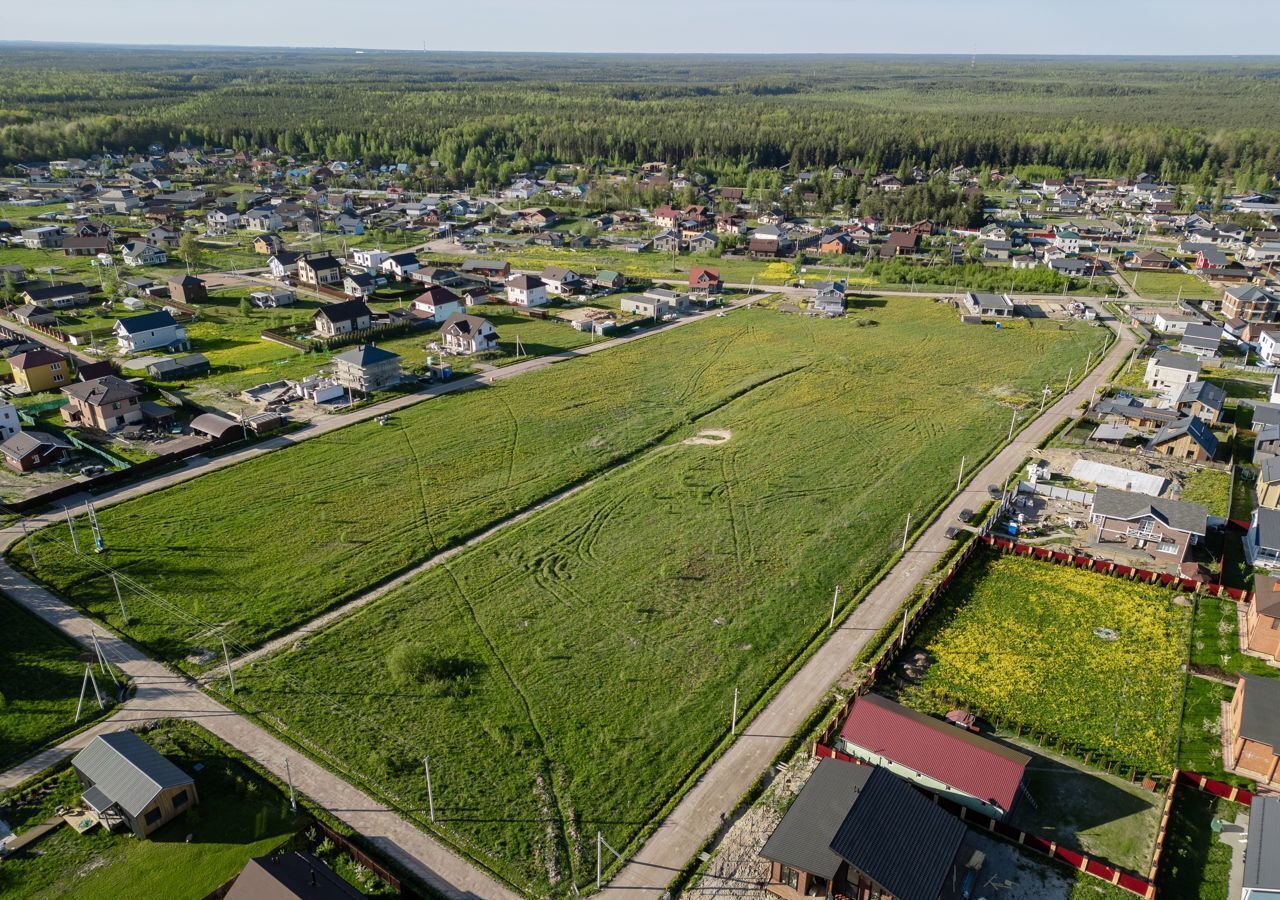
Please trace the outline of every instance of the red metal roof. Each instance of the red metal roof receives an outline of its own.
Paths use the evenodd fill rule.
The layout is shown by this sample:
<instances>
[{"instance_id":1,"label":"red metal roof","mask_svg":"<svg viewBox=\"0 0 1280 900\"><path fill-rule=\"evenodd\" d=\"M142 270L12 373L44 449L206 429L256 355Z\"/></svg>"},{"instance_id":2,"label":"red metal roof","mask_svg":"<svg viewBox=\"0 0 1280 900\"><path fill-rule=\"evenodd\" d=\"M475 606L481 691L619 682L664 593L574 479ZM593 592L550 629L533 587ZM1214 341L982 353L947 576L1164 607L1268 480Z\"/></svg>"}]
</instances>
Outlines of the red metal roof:
<instances>
[{"instance_id":1,"label":"red metal roof","mask_svg":"<svg viewBox=\"0 0 1280 900\"><path fill-rule=\"evenodd\" d=\"M1007 811L1012 808L1029 756L915 711L875 694L867 694L855 702L839 736L847 743L866 750Z\"/></svg>"}]
</instances>

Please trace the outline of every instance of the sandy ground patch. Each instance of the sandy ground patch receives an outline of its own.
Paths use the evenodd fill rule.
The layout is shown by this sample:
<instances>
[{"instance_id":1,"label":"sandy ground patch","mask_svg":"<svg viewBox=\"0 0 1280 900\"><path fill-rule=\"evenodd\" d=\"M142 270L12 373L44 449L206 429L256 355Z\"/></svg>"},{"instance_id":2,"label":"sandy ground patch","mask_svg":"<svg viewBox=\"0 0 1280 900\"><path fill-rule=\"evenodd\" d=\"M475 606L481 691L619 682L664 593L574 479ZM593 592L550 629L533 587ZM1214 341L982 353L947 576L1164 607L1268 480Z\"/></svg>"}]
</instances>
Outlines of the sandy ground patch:
<instances>
[{"instance_id":1,"label":"sandy ground patch","mask_svg":"<svg viewBox=\"0 0 1280 900\"><path fill-rule=\"evenodd\" d=\"M732 436L732 432L727 429L703 429L696 435L685 439L682 443L693 445L716 445L726 443Z\"/></svg>"}]
</instances>

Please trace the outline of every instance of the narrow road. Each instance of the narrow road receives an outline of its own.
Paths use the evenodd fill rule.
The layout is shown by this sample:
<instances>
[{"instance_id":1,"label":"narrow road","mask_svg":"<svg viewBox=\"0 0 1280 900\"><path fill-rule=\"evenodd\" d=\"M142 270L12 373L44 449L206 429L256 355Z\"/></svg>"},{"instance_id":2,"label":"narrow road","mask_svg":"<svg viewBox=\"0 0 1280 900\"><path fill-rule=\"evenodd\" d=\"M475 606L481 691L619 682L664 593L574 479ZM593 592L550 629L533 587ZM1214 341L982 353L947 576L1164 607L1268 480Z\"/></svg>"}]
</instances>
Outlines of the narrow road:
<instances>
[{"instance_id":1,"label":"narrow road","mask_svg":"<svg viewBox=\"0 0 1280 900\"><path fill-rule=\"evenodd\" d=\"M670 880L717 830L745 792L767 768L865 646L898 611L952 543L945 535L946 528L957 524L962 509L977 509L990 498L986 490L989 484L1003 485L1028 454L1062 419L1078 414L1080 402L1087 401L1136 343L1133 334L1108 317L1108 323L1119 336L1109 353L1077 387L1044 412L972 477L967 487L945 508L892 569L755 719L749 722L736 742L713 764L642 847L614 877L600 896L610 898L662 897Z\"/></svg>"},{"instance_id":2,"label":"narrow road","mask_svg":"<svg viewBox=\"0 0 1280 900\"><path fill-rule=\"evenodd\" d=\"M6 560L0 560L0 591L88 649L92 648L93 629L106 657L133 680L136 693L113 717L0 775L0 790L5 790L81 750L95 735L163 718L182 718L200 725L283 780L287 758L294 787L358 832L445 896L457 900L515 900L520 896L359 790L203 692L190 680L173 672L113 634L106 633L91 620L12 569Z\"/></svg>"}]
</instances>

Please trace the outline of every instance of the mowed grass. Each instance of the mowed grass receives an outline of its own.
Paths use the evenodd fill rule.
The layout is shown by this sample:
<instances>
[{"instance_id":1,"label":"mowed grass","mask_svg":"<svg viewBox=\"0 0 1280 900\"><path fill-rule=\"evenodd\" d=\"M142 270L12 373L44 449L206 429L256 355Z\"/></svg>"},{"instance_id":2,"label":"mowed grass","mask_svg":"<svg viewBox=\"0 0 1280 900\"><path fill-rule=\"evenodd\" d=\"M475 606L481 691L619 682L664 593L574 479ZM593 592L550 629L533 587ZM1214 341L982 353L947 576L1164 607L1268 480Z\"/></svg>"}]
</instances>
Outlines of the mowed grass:
<instances>
[{"instance_id":1,"label":"mowed grass","mask_svg":"<svg viewBox=\"0 0 1280 900\"><path fill-rule=\"evenodd\" d=\"M1009 412L995 397L1029 388L1044 374L1020 354L1028 342L1053 341L1063 358L1077 355L1090 334L1041 329L973 332L977 343L1013 336L1006 345L965 346L953 318L928 301L878 309L879 328L762 313L714 321L731 342L719 352L763 360L781 352L789 369L717 408L676 437L712 429L731 434L723 444L669 443L598 480L578 494L450 560L333 627L238 674L237 699L346 766L351 773L422 819L427 800L419 756L431 753L438 829L529 893L562 893L593 878L590 835L597 828L618 848L636 839L688 777L727 737L734 687L746 712L825 628L833 585L864 585L893 553L907 512L919 521L949 489L962 452L972 459L1004 436ZM683 403L707 383L696 372L668 379L669 404ZM405 679L391 654L408 646L424 660L423 677ZM925 355L903 363L904 340ZM958 373L940 385L934 369Z\"/></svg>"},{"instance_id":2,"label":"mowed grass","mask_svg":"<svg viewBox=\"0 0 1280 900\"><path fill-rule=\"evenodd\" d=\"M101 827L80 836L64 825L26 851L6 859L0 870L0 891L6 898L113 897L147 897L156 900L201 900L239 872L251 857L267 854L289 839L305 821L291 812L288 800L271 784L222 751L202 730L186 723L170 721L144 737L195 780L199 803L142 842L125 833L107 833ZM82 789L69 768L50 781L50 792L40 801L17 804L17 820L11 822L18 834L52 814L58 804L77 806Z\"/></svg>"},{"instance_id":3,"label":"mowed grass","mask_svg":"<svg viewBox=\"0 0 1280 900\"><path fill-rule=\"evenodd\" d=\"M1121 276L1141 297L1160 300L1185 299L1219 299L1222 294L1221 290L1193 275L1176 271L1148 271L1136 272L1128 270L1120 270Z\"/></svg>"},{"instance_id":4,"label":"mowed grass","mask_svg":"<svg viewBox=\"0 0 1280 900\"><path fill-rule=\"evenodd\" d=\"M1099 765L1112 764L1153 773L1166 772L1174 763L1191 620L1190 603L1180 604L1169 590L1019 557L989 555L973 562L955 582L946 604L915 644L933 660L921 682L905 690L907 701L935 713L965 705L986 718L998 717L1005 728L1018 725Z\"/></svg>"},{"instance_id":5,"label":"mowed grass","mask_svg":"<svg viewBox=\"0 0 1280 900\"><path fill-rule=\"evenodd\" d=\"M68 639L6 598L0 598L0 767L19 762L59 737L89 723L102 714L90 687L79 724L74 718L88 654ZM109 677L95 671L104 699L111 709L113 685Z\"/></svg>"}]
</instances>

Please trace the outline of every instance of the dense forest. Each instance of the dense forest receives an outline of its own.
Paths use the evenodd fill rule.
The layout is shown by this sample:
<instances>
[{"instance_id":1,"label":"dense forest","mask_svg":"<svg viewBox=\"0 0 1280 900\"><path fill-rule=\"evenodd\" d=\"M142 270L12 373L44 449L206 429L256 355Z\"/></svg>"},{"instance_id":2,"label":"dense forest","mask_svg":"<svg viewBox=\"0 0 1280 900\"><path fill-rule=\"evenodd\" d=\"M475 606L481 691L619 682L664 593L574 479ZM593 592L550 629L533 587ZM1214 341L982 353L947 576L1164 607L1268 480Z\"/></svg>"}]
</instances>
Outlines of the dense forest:
<instances>
[{"instance_id":1,"label":"dense forest","mask_svg":"<svg viewBox=\"0 0 1280 900\"><path fill-rule=\"evenodd\" d=\"M539 162L584 162L608 166L664 158L731 182L754 170L789 167L792 172L840 163L894 171L903 165L1038 166L1121 175L1146 171L1183 182L1230 176L1242 187L1263 187L1280 167L1280 64L1272 60L1212 60L955 57L494 55L392 52L107 48L9 44L0 58L0 164L144 147L153 141L253 149L269 144L289 154L427 165L450 183L496 183Z\"/></svg>"}]
</instances>

